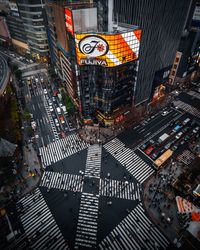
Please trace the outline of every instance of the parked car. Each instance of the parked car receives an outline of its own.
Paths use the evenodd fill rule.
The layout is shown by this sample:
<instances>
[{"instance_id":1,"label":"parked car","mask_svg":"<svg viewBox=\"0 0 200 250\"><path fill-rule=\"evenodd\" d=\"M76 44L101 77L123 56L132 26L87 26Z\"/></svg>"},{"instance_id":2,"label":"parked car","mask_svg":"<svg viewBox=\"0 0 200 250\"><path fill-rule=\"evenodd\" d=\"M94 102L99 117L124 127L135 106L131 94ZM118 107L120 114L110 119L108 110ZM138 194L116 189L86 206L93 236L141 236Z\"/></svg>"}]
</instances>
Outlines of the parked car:
<instances>
[{"instance_id":1,"label":"parked car","mask_svg":"<svg viewBox=\"0 0 200 250\"><path fill-rule=\"evenodd\" d=\"M44 94L47 94L47 89L44 89Z\"/></svg>"}]
</instances>

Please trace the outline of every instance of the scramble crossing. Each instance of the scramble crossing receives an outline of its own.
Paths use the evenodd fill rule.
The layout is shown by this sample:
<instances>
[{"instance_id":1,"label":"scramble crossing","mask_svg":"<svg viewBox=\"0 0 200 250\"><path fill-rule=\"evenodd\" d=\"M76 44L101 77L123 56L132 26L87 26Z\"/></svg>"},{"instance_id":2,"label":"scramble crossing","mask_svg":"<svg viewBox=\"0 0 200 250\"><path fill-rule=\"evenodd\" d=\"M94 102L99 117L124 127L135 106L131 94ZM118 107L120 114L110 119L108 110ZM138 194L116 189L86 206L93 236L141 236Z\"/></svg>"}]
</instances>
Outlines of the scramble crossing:
<instances>
[{"instance_id":1,"label":"scramble crossing","mask_svg":"<svg viewBox=\"0 0 200 250\"><path fill-rule=\"evenodd\" d=\"M125 147L125 146L120 140L116 138L116 139L109 142L104 145L104 148L117 160L132 174L139 183L143 183L146 179L154 173L154 170L138 156L130 149Z\"/></svg>"},{"instance_id":2,"label":"scramble crossing","mask_svg":"<svg viewBox=\"0 0 200 250\"><path fill-rule=\"evenodd\" d=\"M62 155L52 156L49 152L54 152L55 148L66 148L66 143L69 150L67 154L71 155L77 150L88 147L87 156L85 166L85 171L79 171L79 174L70 174L61 172L47 171L44 172L39 186L46 189L47 196L51 194L50 189L52 189L64 191L64 197L69 195L65 191L69 192L79 193L80 203L74 239L74 249L94 249L98 247L100 249L128 249L156 249L157 245L161 249L166 249L168 242L155 226L154 227L146 216L141 203L141 183L153 173L153 169L131 150L127 148L117 139L106 144L104 148L116 159L135 177L133 181L123 180L115 180L111 178L101 178L101 171L102 149L102 145L87 145L78 140L77 135L72 135L71 139L61 141L59 140L46 147L49 149L42 148L40 151L49 155L43 156L43 160L48 161L46 165L51 164L52 160L56 161L62 158ZM45 202L39 190L37 188L34 194L25 196L20 202L23 207L23 213L20 217L25 230L32 243L35 248L30 249L69 249ZM126 201L136 202L136 206L122 222L112 230L108 236L99 243L97 238L98 234L98 225L101 197L105 199L110 198L106 201L107 205L112 206L114 200ZM145 236L141 232L149 232L149 227L156 236L151 235ZM68 144L72 140L78 144L78 148L72 144L73 148ZM67 198L64 202L68 202ZM38 211L36 215L34 211Z\"/></svg>"}]
</instances>

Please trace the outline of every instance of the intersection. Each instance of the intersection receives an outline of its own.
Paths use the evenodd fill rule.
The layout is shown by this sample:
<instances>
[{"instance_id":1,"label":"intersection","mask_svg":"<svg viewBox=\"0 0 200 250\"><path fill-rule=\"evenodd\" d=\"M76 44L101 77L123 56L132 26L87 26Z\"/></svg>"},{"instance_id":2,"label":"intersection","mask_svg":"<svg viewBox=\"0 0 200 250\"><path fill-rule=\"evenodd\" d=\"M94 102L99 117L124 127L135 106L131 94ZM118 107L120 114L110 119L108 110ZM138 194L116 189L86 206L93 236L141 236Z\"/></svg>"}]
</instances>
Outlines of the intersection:
<instances>
[{"instance_id":1,"label":"intersection","mask_svg":"<svg viewBox=\"0 0 200 250\"><path fill-rule=\"evenodd\" d=\"M128 148L117 138L102 146L97 144L91 145L86 144L79 139L76 134L71 134L68 138L58 140L40 149L41 155L41 160L45 169L38 188L30 195L18 202L24 207L28 202L29 206L25 210L21 220L25 230L33 233L27 234L30 240L34 239L40 243L34 245L34 249L38 249L42 246L43 249L57 249L54 244L50 245L45 239L48 239L49 231L53 230L47 219L51 213L57 227L53 227L56 232L57 237L54 237L54 241L58 242L61 249L95 249L155 249L155 246L166 249L169 243L165 237L148 218L143 207L141 199L142 183L150 176L154 173L154 169L137 155L132 149ZM34 215L35 203L45 207L48 212L42 212L43 216L37 216L37 220L34 220L34 225L28 222L33 219L30 216ZM35 231L31 231L34 227L40 232L35 235ZM66 147L66 143L68 145L64 154L61 147ZM145 236L139 234L145 230ZM66 240L64 246L62 235ZM77 163L76 157L80 159ZM38 195L41 197L39 201ZM149 231L153 232L151 235Z\"/></svg>"}]
</instances>

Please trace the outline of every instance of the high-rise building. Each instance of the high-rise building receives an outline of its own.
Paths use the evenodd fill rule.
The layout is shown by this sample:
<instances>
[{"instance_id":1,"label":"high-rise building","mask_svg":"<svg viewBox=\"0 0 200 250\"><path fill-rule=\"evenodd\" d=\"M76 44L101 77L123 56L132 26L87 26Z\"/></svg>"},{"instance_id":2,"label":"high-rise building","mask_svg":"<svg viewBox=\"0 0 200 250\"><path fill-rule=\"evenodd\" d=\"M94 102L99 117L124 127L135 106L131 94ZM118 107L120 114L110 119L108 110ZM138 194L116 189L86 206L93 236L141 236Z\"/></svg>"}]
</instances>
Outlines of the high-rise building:
<instances>
[{"instance_id":1,"label":"high-rise building","mask_svg":"<svg viewBox=\"0 0 200 250\"><path fill-rule=\"evenodd\" d=\"M94 5L87 8L78 8L74 6L70 8L65 8L66 27L69 39L69 58L71 70L70 75L72 75L74 80L74 85L69 87L75 104L78 106L80 112L83 116L85 122L91 122L92 117L97 117L100 122L105 125L110 125L118 123L124 120L132 110L134 103L134 98L138 66L138 58L141 35L141 29L137 26L119 23L117 24L108 18L108 30L103 32L98 30L98 22L97 9Z\"/></svg>"},{"instance_id":2,"label":"high-rise building","mask_svg":"<svg viewBox=\"0 0 200 250\"><path fill-rule=\"evenodd\" d=\"M99 24L96 5L89 1L81 2L78 1L64 5L60 3L49 3L47 7L47 16L51 23L49 26L50 30L54 66L60 69L61 77L65 84L68 94L79 110L85 122L90 123L95 116L102 124L109 125L120 122L125 119L131 112L134 105L134 96L138 65L138 58L141 34L141 30L138 26L123 24L116 25L111 18L108 20L109 28L105 33L98 25ZM62 23L63 16L65 12L63 25Z\"/></svg>"},{"instance_id":3,"label":"high-rise building","mask_svg":"<svg viewBox=\"0 0 200 250\"><path fill-rule=\"evenodd\" d=\"M44 1L42 0L17 0L17 3L20 14L23 21L26 33L28 45L29 45L31 55L37 59L46 61L48 57L48 52L49 52L47 36L45 24L45 20Z\"/></svg>"},{"instance_id":4,"label":"high-rise building","mask_svg":"<svg viewBox=\"0 0 200 250\"><path fill-rule=\"evenodd\" d=\"M189 9L191 6L192 0L183 0L179 1L169 0L125 0L114 0L114 13L117 21L138 25L142 30L141 48L139 56L140 58L139 68L136 87L135 100L135 105L140 104L148 101L152 92L152 89L154 85L154 80L158 78L162 80L160 76L166 77L169 72L174 60L175 55L178 47L182 32L185 27Z\"/></svg>"},{"instance_id":5,"label":"high-rise building","mask_svg":"<svg viewBox=\"0 0 200 250\"><path fill-rule=\"evenodd\" d=\"M23 21L20 16L16 2L12 1L10 1L9 4L10 9L8 14L6 18L6 22L8 26L9 32L10 34L13 47L20 53L25 54L28 52L29 52L29 47L28 47L26 34L24 26Z\"/></svg>"}]
</instances>

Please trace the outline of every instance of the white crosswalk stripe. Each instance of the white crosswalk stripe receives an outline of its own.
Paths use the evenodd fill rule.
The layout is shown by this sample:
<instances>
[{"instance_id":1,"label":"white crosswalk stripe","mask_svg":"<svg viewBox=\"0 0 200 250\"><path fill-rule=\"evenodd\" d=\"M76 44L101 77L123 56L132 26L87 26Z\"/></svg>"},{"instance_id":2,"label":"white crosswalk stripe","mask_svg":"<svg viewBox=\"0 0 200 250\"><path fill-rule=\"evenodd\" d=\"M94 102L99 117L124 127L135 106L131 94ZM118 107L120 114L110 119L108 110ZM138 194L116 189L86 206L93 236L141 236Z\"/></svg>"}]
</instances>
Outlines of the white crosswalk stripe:
<instances>
[{"instance_id":1,"label":"white crosswalk stripe","mask_svg":"<svg viewBox=\"0 0 200 250\"><path fill-rule=\"evenodd\" d=\"M56 250L65 249L69 249L61 233L59 228L56 223L38 187L32 194L27 195L16 203L20 211L21 208L21 213L20 218L26 234L29 240L30 244L30 249L39 250L43 249Z\"/></svg>"},{"instance_id":2,"label":"white crosswalk stripe","mask_svg":"<svg viewBox=\"0 0 200 250\"><path fill-rule=\"evenodd\" d=\"M179 161L180 161L187 165L190 165L195 158L195 156L192 152L188 150L184 150L178 157Z\"/></svg>"},{"instance_id":3,"label":"white crosswalk stripe","mask_svg":"<svg viewBox=\"0 0 200 250\"><path fill-rule=\"evenodd\" d=\"M88 144L81 140L76 133L69 135L65 138L64 139L60 139L43 147L39 148L39 150L41 157L42 164L44 168L45 168L53 163L63 159L84 149L88 147Z\"/></svg>"},{"instance_id":4,"label":"white crosswalk stripe","mask_svg":"<svg viewBox=\"0 0 200 250\"><path fill-rule=\"evenodd\" d=\"M105 180L100 179L99 191L99 195L110 197L121 198L121 199L136 200L138 199L139 201L141 200L140 195L140 185L132 182L120 181L116 180L104 179Z\"/></svg>"},{"instance_id":5,"label":"white crosswalk stripe","mask_svg":"<svg viewBox=\"0 0 200 250\"><path fill-rule=\"evenodd\" d=\"M99 199L98 195L95 195L87 193L82 193L80 204L79 214L78 219L76 235L75 242L75 249L81 249L81 247L85 247L94 249L95 247L96 249L97 239L97 223L98 215Z\"/></svg>"},{"instance_id":6,"label":"white crosswalk stripe","mask_svg":"<svg viewBox=\"0 0 200 250\"><path fill-rule=\"evenodd\" d=\"M59 189L64 190L70 190L74 192L82 192L83 188L83 180L82 176L69 174L55 172L45 171L41 179L40 186L46 187L50 189L51 188Z\"/></svg>"},{"instance_id":7,"label":"white crosswalk stripe","mask_svg":"<svg viewBox=\"0 0 200 250\"><path fill-rule=\"evenodd\" d=\"M104 148L129 171L140 183L142 183L150 176L154 173L154 170L138 156L130 149L125 147L125 146L119 139L115 138L115 139L111 141L104 145Z\"/></svg>"},{"instance_id":8,"label":"white crosswalk stripe","mask_svg":"<svg viewBox=\"0 0 200 250\"><path fill-rule=\"evenodd\" d=\"M101 164L102 146L97 144L94 145L90 146L89 145L88 151L86 164L85 175L87 177L93 177L100 178Z\"/></svg>"},{"instance_id":9,"label":"white crosswalk stripe","mask_svg":"<svg viewBox=\"0 0 200 250\"><path fill-rule=\"evenodd\" d=\"M177 101L172 102L174 103L174 105L178 107L186 112L187 112L193 115L198 118L200 118L200 111L196 108L195 108L192 106L186 103L179 100Z\"/></svg>"},{"instance_id":10,"label":"white crosswalk stripe","mask_svg":"<svg viewBox=\"0 0 200 250\"><path fill-rule=\"evenodd\" d=\"M187 94L192 96L198 99L200 99L200 93L198 93L194 91L190 90L191 91L187 92Z\"/></svg>"},{"instance_id":11,"label":"white crosswalk stripe","mask_svg":"<svg viewBox=\"0 0 200 250\"><path fill-rule=\"evenodd\" d=\"M166 249L170 243L168 241L155 225L153 225L146 215L141 203L136 207L136 208L132 210L126 218L116 227L114 229L99 245L100 250L105 250L107 249L112 250L124 250L122 249L131 250L137 250L141 249L142 250L149 249L153 250L158 249Z\"/></svg>"}]
</instances>

